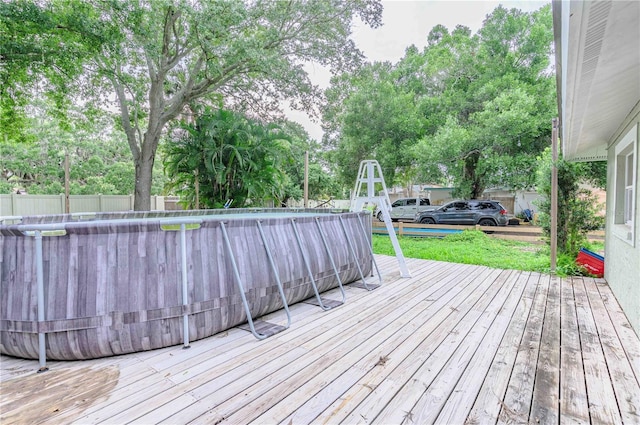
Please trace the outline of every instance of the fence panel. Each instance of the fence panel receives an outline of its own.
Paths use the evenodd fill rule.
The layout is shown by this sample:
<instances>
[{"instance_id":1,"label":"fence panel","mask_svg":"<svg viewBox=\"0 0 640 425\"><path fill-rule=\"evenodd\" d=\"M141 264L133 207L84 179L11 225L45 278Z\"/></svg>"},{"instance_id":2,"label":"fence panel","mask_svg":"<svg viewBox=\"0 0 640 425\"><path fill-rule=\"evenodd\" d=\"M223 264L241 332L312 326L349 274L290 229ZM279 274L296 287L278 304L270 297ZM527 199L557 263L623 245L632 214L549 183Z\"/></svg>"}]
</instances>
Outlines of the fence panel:
<instances>
[{"instance_id":1,"label":"fence panel","mask_svg":"<svg viewBox=\"0 0 640 425\"><path fill-rule=\"evenodd\" d=\"M56 215L65 213L65 195L33 195L11 194L1 194L0 199L0 216ZM69 195L69 205L70 213L131 211L134 207L134 195ZM151 210L165 210L165 198L161 196L151 196Z\"/></svg>"},{"instance_id":2,"label":"fence panel","mask_svg":"<svg viewBox=\"0 0 640 425\"><path fill-rule=\"evenodd\" d=\"M544 243L544 239L542 229L537 226L526 225L512 226L477 226L449 225L428 225L409 223L397 222L392 224L398 236L423 237L443 237L449 234L463 231L464 230L478 230L490 232L489 236L495 238L539 244ZM387 231L384 223L374 219L372 229L374 234L386 235ZM605 232L601 230L589 232L587 236L589 241L604 241Z\"/></svg>"},{"instance_id":3,"label":"fence panel","mask_svg":"<svg viewBox=\"0 0 640 425\"><path fill-rule=\"evenodd\" d=\"M37 215L52 214L61 214L64 210L64 195L26 195L10 194L8 195L0 195L0 211L3 216Z\"/></svg>"}]
</instances>

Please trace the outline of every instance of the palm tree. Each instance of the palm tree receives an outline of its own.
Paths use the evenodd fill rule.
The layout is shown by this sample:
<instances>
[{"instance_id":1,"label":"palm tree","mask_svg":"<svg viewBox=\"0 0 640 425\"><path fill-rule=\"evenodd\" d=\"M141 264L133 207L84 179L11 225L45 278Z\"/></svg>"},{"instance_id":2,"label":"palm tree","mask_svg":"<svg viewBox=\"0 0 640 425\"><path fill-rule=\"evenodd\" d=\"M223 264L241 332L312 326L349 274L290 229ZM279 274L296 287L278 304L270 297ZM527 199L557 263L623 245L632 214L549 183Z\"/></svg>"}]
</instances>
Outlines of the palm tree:
<instances>
[{"instance_id":1,"label":"palm tree","mask_svg":"<svg viewBox=\"0 0 640 425\"><path fill-rule=\"evenodd\" d=\"M239 207L262 204L268 200L279 200L282 194L286 177L280 164L290 156L288 137L276 126L272 124L267 125L231 111L207 109L194 123L182 123L181 127L183 131L166 145L164 165L170 180L167 189L172 190L181 196L182 202L188 207L194 207L198 196L201 205L207 208L221 208L229 200L233 199L233 205ZM200 190L196 194L196 186Z\"/></svg>"}]
</instances>

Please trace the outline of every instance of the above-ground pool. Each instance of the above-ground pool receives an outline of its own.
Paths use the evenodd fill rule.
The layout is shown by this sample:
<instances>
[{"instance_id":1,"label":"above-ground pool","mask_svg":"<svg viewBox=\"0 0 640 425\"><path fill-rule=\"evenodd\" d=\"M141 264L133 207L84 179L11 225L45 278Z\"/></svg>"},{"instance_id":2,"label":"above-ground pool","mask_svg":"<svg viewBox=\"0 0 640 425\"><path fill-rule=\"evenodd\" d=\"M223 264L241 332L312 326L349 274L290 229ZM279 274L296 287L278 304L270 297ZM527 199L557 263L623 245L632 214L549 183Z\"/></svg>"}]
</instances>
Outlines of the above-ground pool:
<instances>
[{"instance_id":1,"label":"above-ground pool","mask_svg":"<svg viewBox=\"0 0 640 425\"><path fill-rule=\"evenodd\" d=\"M0 224L0 352L15 357L65 360L97 358L181 344L207 337L313 296L321 304L320 292L360 279L372 272L371 223L369 213L334 213L323 210L273 210L225 210L111 213L25 217Z\"/></svg>"}]
</instances>

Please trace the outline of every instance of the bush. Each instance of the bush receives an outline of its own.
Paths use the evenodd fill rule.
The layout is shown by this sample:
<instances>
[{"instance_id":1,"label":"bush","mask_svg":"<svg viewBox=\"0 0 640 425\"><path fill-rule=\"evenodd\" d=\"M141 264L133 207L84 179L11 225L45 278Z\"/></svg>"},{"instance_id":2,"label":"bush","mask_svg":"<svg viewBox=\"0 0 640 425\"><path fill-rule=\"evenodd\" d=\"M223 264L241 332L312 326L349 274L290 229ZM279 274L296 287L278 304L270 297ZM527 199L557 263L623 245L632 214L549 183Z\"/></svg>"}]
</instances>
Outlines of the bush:
<instances>
[{"instance_id":1,"label":"bush","mask_svg":"<svg viewBox=\"0 0 640 425\"><path fill-rule=\"evenodd\" d=\"M604 227L604 217L598 215L599 205L595 196L590 191L580 188L579 184L589 180L589 174L593 172L594 166L571 162L559 159L557 164L558 172L558 190L557 245L559 254L566 254L576 260L579 249L587 243L587 232ZM552 164L550 148L547 148L541 158L537 176L539 193L546 197L538 204L540 224L546 236L550 237L551 183L551 172Z\"/></svg>"},{"instance_id":2,"label":"bush","mask_svg":"<svg viewBox=\"0 0 640 425\"><path fill-rule=\"evenodd\" d=\"M567 254L563 254L558 256L556 268L556 273L560 276L591 276L591 275L586 268L576 263L575 257Z\"/></svg>"}]
</instances>

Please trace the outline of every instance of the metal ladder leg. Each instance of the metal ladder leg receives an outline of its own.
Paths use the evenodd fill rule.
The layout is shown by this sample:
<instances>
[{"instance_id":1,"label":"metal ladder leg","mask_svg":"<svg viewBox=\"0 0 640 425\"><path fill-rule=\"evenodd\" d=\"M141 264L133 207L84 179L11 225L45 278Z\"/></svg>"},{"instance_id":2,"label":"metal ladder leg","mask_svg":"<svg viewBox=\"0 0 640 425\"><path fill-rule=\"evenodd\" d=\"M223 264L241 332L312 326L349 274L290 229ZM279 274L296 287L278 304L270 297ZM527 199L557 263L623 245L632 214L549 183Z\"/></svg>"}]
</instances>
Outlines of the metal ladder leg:
<instances>
[{"instance_id":1,"label":"metal ladder leg","mask_svg":"<svg viewBox=\"0 0 640 425\"><path fill-rule=\"evenodd\" d=\"M372 258L372 262L377 272L380 284L381 282L382 284L382 279L380 271L376 261L375 258L372 246L370 244L366 244L370 247L369 248ZM360 218L360 215L357 216L360 227L365 238L366 239L368 235Z\"/></svg>"},{"instance_id":2,"label":"metal ladder leg","mask_svg":"<svg viewBox=\"0 0 640 425\"><path fill-rule=\"evenodd\" d=\"M185 309L183 315L183 349L187 349L190 348L189 332L189 323L188 318L189 316L186 309L188 305L188 277L187 270L186 247L186 223L180 223L180 237L181 259L181 273L182 281L181 281L183 308Z\"/></svg>"},{"instance_id":3,"label":"metal ladder leg","mask_svg":"<svg viewBox=\"0 0 640 425\"><path fill-rule=\"evenodd\" d=\"M356 265L361 278L363 284L365 288L370 291L376 288L370 288L367 284L361 268L358 261L355 251L347 233L343 220L341 216L338 216L339 220L346 240L351 254Z\"/></svg>"},{"instance_id":4,"label":"metal ladder leg","mask_svg":"<svg viewBox=\"0 0 640 425\"><path fill-rule=\"evenodd\" d=\"M276 266L274 261L265 235L260 220L257 220L256 223L266 251L267 256L277 283L278 290L280 294L283 303L283 307L286 313L287 319L287 325L285 329L289 328L291 324L291 318L290 313L280 277L279 276Z\"/></svg>"},{"instance_id":5,"label":"metal ladder leg","mask_svg":"<svg viewBox=\"0 0 640 425\"><path fill-rule=\"evenodd\" d=\"M38 325L46 320L45 313L44 278L43 267L43 257L42 234L41 230L35 230L36 265L37 297L37 313ZM46 364L46 333L42 332L38 328L38 339L39 365L38 374L49 370Z\"/></svg>"},{"instance_id":6,"label":"metal ladder leg","mask_svg":"<svg viewBox=\"0 0 640 425\"><path fill-rule=\"evenodd\" d=\"M241 297L247 318L250 330L255 337L260 340L267 338L269 335L257 332L255 328L244 290L238 269L228 236L224 222L220 221L220 226L227 251L230 258L235 278Z\"/></svg>"},{"instance_id":7,"label":"metal ladder leg","mask_svg":"<svg viewBox=\"0 0 640 425\"><path fill-rule=\"evenodd\" d=\"M331 303L331 305L325 305L325 302L321 299L310 265L306 254L305 253L295 220L292 217L291 221L295 236L307 270L316 298L318 305L325 311L329 310L334 307L341 304L335 304L338 302Z\"/></svg>"},{"instance_id":8,"label":"metal ladder leg","mask_svg":"<svg viewBox=\"0 0 640 425\"><path fill-rule=\"evenodd\" d=\"M342 303L346 302L346 295L344 290L342 281L339 275L339 272L336 266L332 255L325 236L320 224L318 217L315 217L315 221L320 235L323 243L331 264L336 276L338 283L342 296Z\"/></svg>"}]
</instances>

